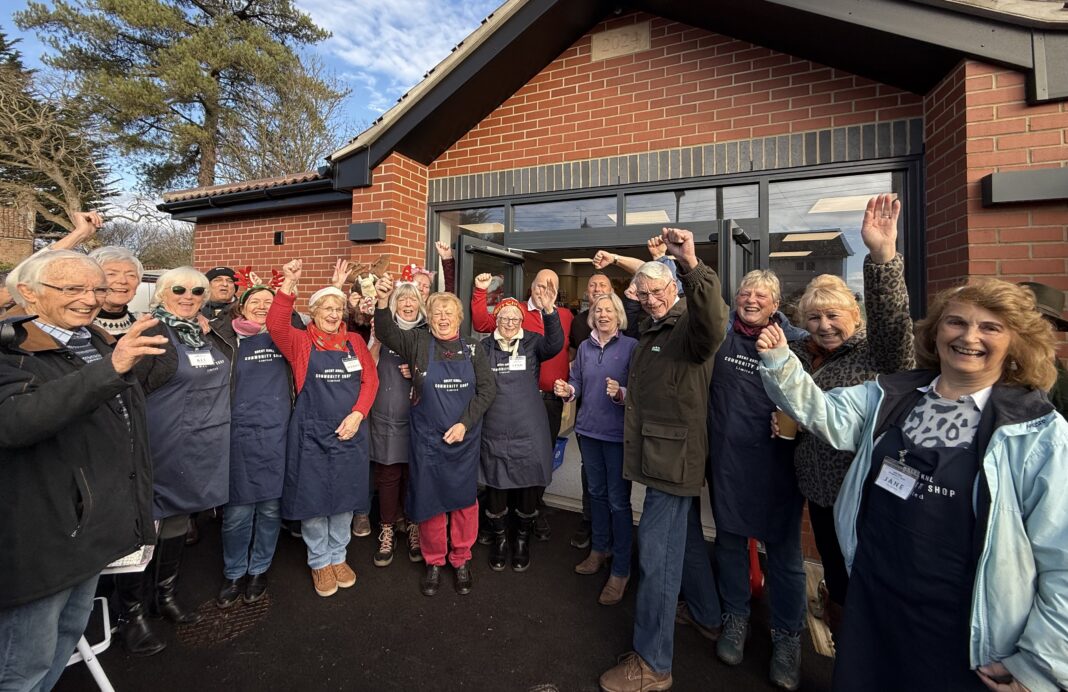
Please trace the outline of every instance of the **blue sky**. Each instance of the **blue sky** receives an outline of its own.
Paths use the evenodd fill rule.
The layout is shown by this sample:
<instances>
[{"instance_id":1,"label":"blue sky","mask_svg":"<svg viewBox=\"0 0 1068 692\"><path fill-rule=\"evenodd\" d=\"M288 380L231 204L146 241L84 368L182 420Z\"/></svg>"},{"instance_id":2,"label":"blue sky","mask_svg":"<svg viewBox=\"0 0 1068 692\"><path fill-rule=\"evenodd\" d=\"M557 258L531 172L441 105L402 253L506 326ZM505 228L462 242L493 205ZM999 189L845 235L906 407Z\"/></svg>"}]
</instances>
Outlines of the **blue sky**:
<instances>
[{"instance_id":1,"label":"blue sky","mask_svg":"<svg viewBox=\"0 0 1068 692\"><path fill-rule=\"evenodd\" d=\"M492 12L505 0L295 0L297 7L310 15L316 23L330 31L333 36L312 49L352 92L347 103L346 118L355 130L346 133L347 140L393 105L400 96L420 81L425 73L448 55L453 47L471 33ZM33 34L24 34L14 24L11 13L26 6L23 0L17 0L0 20L0 25L10 38L22 38L19 47L28 65L39 66L44 47Z\"/></svg>"}]
</instances>

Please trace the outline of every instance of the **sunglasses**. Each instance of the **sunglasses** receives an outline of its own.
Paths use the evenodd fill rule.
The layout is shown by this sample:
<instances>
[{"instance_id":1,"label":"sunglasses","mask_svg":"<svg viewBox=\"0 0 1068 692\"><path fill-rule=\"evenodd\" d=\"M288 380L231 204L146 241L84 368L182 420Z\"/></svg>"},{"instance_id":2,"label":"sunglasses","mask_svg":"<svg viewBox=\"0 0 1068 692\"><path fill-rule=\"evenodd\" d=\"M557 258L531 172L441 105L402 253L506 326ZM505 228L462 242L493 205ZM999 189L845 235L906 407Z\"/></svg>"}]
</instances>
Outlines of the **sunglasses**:
<instances>
[{"instance_id":1,"label":"sunglasses","mask_svg":"<svg viewBox=\"0 0 1068 692\"><path fill-rule=\"evenodd\" d=\"M175 285L171 287L172 293L176 295L182 295L188 290L185 286ZM189 289L192 295L197 296L202 296L205 292L205 288L200 286Z\"/></svg>"}]
</instances>

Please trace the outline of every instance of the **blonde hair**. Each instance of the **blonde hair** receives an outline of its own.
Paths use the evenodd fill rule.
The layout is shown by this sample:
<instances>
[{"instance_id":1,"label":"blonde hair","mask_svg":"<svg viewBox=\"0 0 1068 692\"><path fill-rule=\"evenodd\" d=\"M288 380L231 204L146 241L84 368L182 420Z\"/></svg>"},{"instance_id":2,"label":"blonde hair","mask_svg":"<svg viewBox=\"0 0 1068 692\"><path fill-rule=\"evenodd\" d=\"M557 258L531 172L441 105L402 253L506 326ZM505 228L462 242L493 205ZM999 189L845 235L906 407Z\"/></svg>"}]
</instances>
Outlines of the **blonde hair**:
<instances>
[{"instance_id":1,"label":"blonde hair","mask_svg":"<svg viewBox=\"0 0 1068 692\"><path fill-rule=\"evenodd\" d=\"M807 320L807 313L816 311L836 308L851 313L855 320L857 329L861 329L865 325L854 293L840 276L824 274L816 277L810 281L797 305L797 318L803 322Z\"/></svg>"},{"instance_id":2,"label":"blonde hair","mask_svg":"<svg viewBox=\"0 0 1068 692\"><path fill-rule=\"evenodd\" d=\"M201 287L205 289L203 296L204 300L208 299L207 292L209 282L204 274L189 265L168 270L156 280L156 287L149 305L153 308L163 303L163 297L175 284L182 284L189 288Z\"/></svg>"},{"instance_id":3,"label":"blonde hair","mask_svg":"<svg viewBox=\"0 0 1068 692\"><path fill-rule=\"evenodd\" d=\"M747 273L742 279L735 295L737 296L742 290L753 287L765 287L771 291L773 300L778 305L781 301L781 286L780 281L775 272L769 269L756 269Z\"/></svg>"},{"instance_id":4,"label":"blonde hair","mask_svg":"<svg viewBox=\"0 0 1068 692\"><path fill-rule=\"evenodd\" d=\"M625 330L628 325L628 320L621 300L613 293L595 296L590 302L587 320L588 325L591 329L595 329L594 325L595 317L594 312L598 303L608 300L615 309L617 316L618 327L620 331Z\"/></svg>"},{"instance_id":5,"label":"blonde hair","mask_svg":"<svg viewBox=\"0 0 1068 692\"><path fill-rule=\"evenodd\" d=\"M451 293L447 292L436 292L428 296L426 303L426 312L429 316L439 303L446 303L453 308L462 323L464 316L463 304L458 297Z\"/></svg>"},{"instance_id":6,"label":"blonde hair","mask_svg":"<svg viewBox=\"0 0 1068 692\"><path fill-rule=\"evenodd\" d=\"M999 383L1023 386L1049 391L1056 380L1054 341L1052 327L1037 309L1034 295L1030 290L1002 280L989 279L979 283L943 290L934 297L929 306L927 316L915 325L915 348L917 365L921 368L940 369L940 362L935 341L938 328L950 302L970 304L988 310L1004 323L1012 336Z\"/></svg>"},{"instance_id":7,"label":"blonde hair","mask_svg":"<svg viewBox=\"0 0 1068 692\"><path fill-rule=\"evenodd\" d=\"M396 315L397 309L397 304L401 297L411 296L415 298L418 303L418 312L425 320L426 316L426 307L423 302L422 297L417 285L413 282L403 282L396 285L389 298L388 306L392 314Z\"/></svg>"}]
</instances>

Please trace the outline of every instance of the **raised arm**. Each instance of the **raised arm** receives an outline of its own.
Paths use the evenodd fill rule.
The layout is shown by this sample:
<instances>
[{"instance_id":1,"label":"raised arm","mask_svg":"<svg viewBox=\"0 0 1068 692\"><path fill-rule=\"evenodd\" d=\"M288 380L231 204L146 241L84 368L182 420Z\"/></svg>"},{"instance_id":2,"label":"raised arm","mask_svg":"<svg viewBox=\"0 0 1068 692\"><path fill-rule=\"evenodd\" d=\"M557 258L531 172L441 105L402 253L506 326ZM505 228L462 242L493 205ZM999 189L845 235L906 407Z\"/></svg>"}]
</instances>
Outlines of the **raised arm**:
<instances>
[{"instance_id":1,"label":"raised arm","mask_svg":"<svg viewBox=\"0 0 1068 692\"><path fill-rule=\"evenodd\" d=\"M487 289L490 280L481 281L487 274L481 274L476 277L471 299L471 315L472 325L477 332L486 333L492 333L496 328L496 317L487 311Z\"/></svg>"},{"instance_id":2,"label":"raised arm","mask_svg":"<svg viewBox=\"0 0 1068 692\"><path fill-rule=\"evenodd\" d=\"M697 258L692 233L688 230L666 227L662 232L662 237L667 250L676 257L680 278L685 290L687 302L687 315L685 348L690 361L703 362L715 354L725 335L728 313L728 307L722 298L719 277L714 271Z\"/></svg>"},{"instance_id":3,"label":"raised arm","mask_svg":"<svg viewBox=\"0 0 1068 692\"><path fill-rule=\"evenodd\" d=\"M897 227L901 204L892 195L884 194L870 199L865 210L861 233L863 241L869 250L863 266L867 320L867 337L871 361L869 365L875 371L886 374L915 368L912 321L909 309L909 298L905 281L903 257L896 251Z\"/></svg>"},{"instance_id":4,"label":"raised arm","mask_svg":"<svg viewBox=\"0 0 1068 692\"><path fill-rule=\"evenodd\" d=\"M451 246L443 241L437 241L435 244L442 266L442 272L445 290L447 292L456 293L455 268L455 261Z\"/></svg>"},{"instance_id":5,"label":"raised arm","mask_svg":"<svg viewBox=\"0 0 1068 692\"><path fill-rule=\"evenodd\" d=\"M418 341L425 332L421 330L412 329L406 331L399 328L387 306L393 289L393 282L391 274L386 273L376 282L377 306L374 315L374 336L386 346L401 356L408 364L415 363Z\"/></svg>"}]
</instances>

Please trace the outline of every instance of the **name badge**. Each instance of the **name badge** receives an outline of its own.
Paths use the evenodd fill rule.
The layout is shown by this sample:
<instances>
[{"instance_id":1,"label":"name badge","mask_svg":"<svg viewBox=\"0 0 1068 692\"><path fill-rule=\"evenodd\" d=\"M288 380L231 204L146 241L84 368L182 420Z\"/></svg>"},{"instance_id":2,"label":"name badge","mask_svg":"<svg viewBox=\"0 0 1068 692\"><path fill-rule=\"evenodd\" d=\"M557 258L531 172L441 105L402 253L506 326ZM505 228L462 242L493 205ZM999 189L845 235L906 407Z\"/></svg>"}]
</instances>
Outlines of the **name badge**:
<instances>
[{"instance_id":1,"label":"name badge","mask_svg":"<svg viewBox=\"0 0 1068 692\"><path fill-rule=\"evenodd\" d=\"M884 457L883 464L875 484L902 499L906 500L910 497L919 477L919 471L902 462L889 457Z\"/></svg>"},{"instance_id":2,"label":"name badge","mask_svg":"<svg viewBox=\"0 0 1068 692\"><path fill-rule=\"evenodd\" d=\"M510 357L508 363L510 371L526 371L526 355L521 355L519 356L514 356Z\"/></svg>"},{"instance_id":3,"label":"name badge","mask_svg":"<svg viewBox=\"0 0 1068 692\"><path fill-rule=\"evenodd\" d=\"M189 352L188 357L190 364L194 367L209 367L214 365L214 357L210 351L197 351L195 352Z\"/></svg>"},{"instance_id":4,"label":"name badge","mask_svg":"<svg viewBox=\"0 0 1068 692\"><path fill-rule=\"evenodd\" d=\"M346 371L350 373L359 371L362 369L362 365L357 357L350 356L343 358L342 363Z\"/></svg>"}]
</instances>

